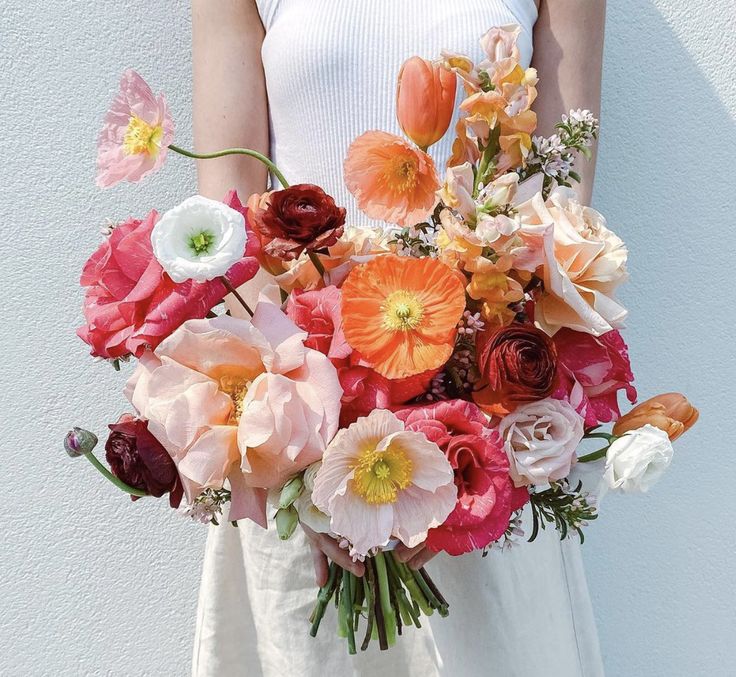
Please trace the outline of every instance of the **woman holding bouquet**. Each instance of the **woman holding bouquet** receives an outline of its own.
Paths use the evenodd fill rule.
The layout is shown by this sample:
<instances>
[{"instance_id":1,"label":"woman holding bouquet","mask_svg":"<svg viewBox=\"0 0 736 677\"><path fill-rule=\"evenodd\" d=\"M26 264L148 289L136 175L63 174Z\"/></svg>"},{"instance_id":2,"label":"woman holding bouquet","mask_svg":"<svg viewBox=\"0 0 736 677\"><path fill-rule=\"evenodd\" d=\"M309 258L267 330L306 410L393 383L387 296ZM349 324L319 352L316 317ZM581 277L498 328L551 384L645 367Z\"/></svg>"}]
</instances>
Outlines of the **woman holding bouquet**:
<instances>
[{"instance_id":1,"label":"woman holding bouquet","mask_svg":"<svg viewBox=\"0 0 736 677\"><path fill-rule=\"evenodd\" d=\"M477 58L477 36L493 26L519 24L518 45L523 66L534 65L542 83L535 105L541 134L549 134L561 111L599 105L605 0L540 0L476 0L404 0L400 2L351 0L193 0L195 138L199 152L242 145L269 155L292 183L315 183L348 207L348 224L370 225L366 216L358 212L343 182L341 168L348 146L361 131L379 129L399 132L395 117L395 90L387 87L404 61L413 54L436 54L444 47ZM311 639L304 627L314 601L314 582L325 583L328 558L362 576L363 564L353 562L334 540L308 530L284 544L274 532L242 520L238 529L227 526L210 527L200 598L193 668L194 676L221 675L419 675L594 677L604 674L577 540L560 541L555 530L544 531L536 541L508 551L493 550L484 560L477 553L451 559L444 554L432 562L432 572L456 612L448 619L428 619L423 628L406 633L389 652L379 653L376 646L354 658L345 654L327 631ZM239 155L199 165L200 193L219 200L232 187L242 195L264 192L268 179L263 166ZM398 555L412 567L422 567L434 554L422 545L412 549L399 547ZM451 134L431 149L437 167L443 167L451 151ZM592 187L593 163L584 166L579 197L588 204Z\"/></svg>"}]
</instances>

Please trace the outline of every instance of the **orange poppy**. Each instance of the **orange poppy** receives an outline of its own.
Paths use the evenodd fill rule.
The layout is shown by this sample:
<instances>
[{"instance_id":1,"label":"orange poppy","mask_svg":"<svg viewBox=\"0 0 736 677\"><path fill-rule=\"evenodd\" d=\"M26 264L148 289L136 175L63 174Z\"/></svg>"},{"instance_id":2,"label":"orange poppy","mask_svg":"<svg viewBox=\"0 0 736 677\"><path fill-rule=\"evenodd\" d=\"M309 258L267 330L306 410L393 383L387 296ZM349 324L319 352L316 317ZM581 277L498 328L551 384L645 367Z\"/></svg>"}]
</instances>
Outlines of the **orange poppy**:
<instances>
[{"instance_id":1,"label":"orange poppy","mask_svg":"<svg viewBox=\"0 0 736 677\"><path fill-rule=\"evenodd\" d=\"M425 152L412 146L398 136L380 131L369 131L358 137L350 146L344 165L345 184L357 200L359 209L372 218L403 226L414 225L426 219L436 203L436 193L440 185L432 158Z\"/></svg>"},{"instance_id":2,"label":"orange poppy","mask_svg":"<svg viewBox=\"0 0 736 677\"><path fill-rule=\"evenodd\" d=\"M465 309L465 295L463 282L448 266L436 259L428 258L419 259L385 254L352 269L342 288L342 311L344 332L348 343L368 361L379 374L391 379L403 378L441 367L451 356L454 346L458 323Z\"/></svg>"}]
</instances>

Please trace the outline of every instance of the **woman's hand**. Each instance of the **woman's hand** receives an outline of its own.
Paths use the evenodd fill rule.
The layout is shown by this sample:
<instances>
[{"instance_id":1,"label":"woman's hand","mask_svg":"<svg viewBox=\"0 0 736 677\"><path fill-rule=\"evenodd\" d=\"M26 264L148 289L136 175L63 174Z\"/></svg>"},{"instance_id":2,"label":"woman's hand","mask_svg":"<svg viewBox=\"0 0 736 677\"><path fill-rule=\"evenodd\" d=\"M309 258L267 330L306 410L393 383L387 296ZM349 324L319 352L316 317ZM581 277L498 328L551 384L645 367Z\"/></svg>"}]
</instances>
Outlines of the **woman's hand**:
<instances>
[{"instance_id":1,"label":"woman's hand","mask_svg":"<svg viewBox=\"0 0 736 677\"><path fill-rule=\"evenodd\" d=\"M302 528L308 538L313 560L317 585L321 587L327 583L329 574L328 565L328 559L357 576L362 577L365 571L364 563L358 561L354 562L350 556L347 550L341 548L335 539L324 533L317 533L302 523Z\"/></svg>"},{"instance_id":2,"label":"woman's hand","mask_svg":"<svg viewBox=\"0 0 736 677\"><path fill-rule=\"evenodd\" d=\"M395 557L400 561L405 563L413 570L418 570L425 566L434 557L439 553L432 551L426 547L426 541L412 548L409 548L402 543L399 543L394 550Z\"/></svg>"}]
</instances>

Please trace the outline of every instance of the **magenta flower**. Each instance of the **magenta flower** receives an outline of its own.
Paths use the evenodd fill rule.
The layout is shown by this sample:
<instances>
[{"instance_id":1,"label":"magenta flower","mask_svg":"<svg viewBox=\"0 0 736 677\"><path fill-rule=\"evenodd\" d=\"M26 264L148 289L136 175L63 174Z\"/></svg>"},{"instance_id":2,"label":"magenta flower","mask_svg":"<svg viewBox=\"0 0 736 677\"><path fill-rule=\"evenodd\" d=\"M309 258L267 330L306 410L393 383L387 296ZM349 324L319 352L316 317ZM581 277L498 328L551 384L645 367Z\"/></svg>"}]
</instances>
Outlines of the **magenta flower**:
<instances>
[{"instance_id":1,"label":"magenta flower","mask_svg":"<svg viewBox=\"0 0 736 677\"><path fill-rule=\"evenodd\" d=\"M166 156L167 148L173 139L174 125L163 94L155 96L146 82L133 69L128 69L122 75L119 94L114 98L104 120L104 124L98 139L97 185L102 188L111 187L124 180L137 182L162 165Z\"/></svg>"}]
</instances>

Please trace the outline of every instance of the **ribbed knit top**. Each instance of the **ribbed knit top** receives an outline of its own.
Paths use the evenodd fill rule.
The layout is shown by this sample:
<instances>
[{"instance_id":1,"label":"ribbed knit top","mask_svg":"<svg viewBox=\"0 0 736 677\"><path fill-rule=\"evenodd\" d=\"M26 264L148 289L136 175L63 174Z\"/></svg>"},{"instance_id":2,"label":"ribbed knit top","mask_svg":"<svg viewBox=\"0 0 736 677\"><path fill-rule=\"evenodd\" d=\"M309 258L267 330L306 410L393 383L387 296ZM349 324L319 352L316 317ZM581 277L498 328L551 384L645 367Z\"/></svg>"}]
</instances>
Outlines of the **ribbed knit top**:
<instances>
[{"instance_id":1,"label":"ribbed knit top","mask_svg":"<svg viewBox=\"0 0 736 677\"><path fill-rule=\"evenodd\" d=\"M290 183L310 182L320 185L348 210L350 224L369 224L369 220L356 209L354 200L343 184L342 164L349 145L360 134L372 128L401 134L395 115L396 76L404 60L414 54L434 60L443 49L461 52L476 60L483 58L478 39L490 27L516 23L522 27L519 45L525 66L530 62L532 50L532 29L537 16L535 0L256 0L266 32L262 52L270 108L271 155ZM452 128L444 140L430 150L440 170L449 155L452 138Z\"/></svg>"}]
</instances>

